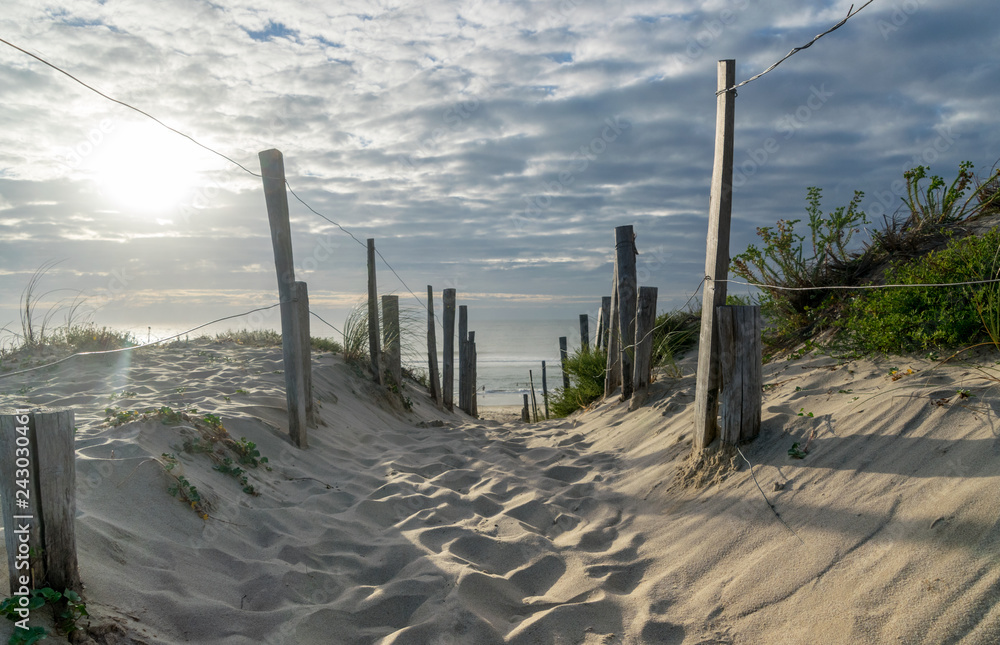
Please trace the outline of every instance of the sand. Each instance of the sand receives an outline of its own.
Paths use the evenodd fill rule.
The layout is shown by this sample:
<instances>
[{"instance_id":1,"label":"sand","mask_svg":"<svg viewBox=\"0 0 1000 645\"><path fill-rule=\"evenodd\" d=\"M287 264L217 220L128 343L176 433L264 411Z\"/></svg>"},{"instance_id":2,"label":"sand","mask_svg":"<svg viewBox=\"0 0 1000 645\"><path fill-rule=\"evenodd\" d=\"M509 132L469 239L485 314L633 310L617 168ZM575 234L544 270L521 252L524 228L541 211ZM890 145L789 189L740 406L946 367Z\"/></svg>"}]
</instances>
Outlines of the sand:
<instances>
[{"instance_id":1,"label":"sand","mask_svg":"<svg viewBox=\"0 0 1000 645\"><path fill-rule=\"evenodd\" d=\"M41 374L0 379L0 405L72 406L77 412L77 528L80 568L96 643L490 644L931 643L994 644L1000 642L1000 404L996 389L1000 370L989 357L941 366L919 359L845 362L822 356L767 364L762 434L741 449L783 524L772 512L739 454L714 459L714 469L692 472L690 459L694 358L682 360L685 378L658 380L637 410L612 399L568 419L523 424L486 409L482 420L438 410L416 383L403 388L412 410L331 354L314 358L314 380L324 426L309 430L309 450L297 450L286 438L280 352L199 341L114 358L77 360ZM230 436L254 441L273 470L246 468L258 496L247 495L204 454L186 454L181 443L200 432L191 421L171 427L152 419L111 427L102 422L107 407L198 409L219 415ZM171 483L161 453L177 454L180 469L207 502L207 520L166 491ZM791 459L787 449L815 434L805 459Z\"/></svg>"}]
</instances>

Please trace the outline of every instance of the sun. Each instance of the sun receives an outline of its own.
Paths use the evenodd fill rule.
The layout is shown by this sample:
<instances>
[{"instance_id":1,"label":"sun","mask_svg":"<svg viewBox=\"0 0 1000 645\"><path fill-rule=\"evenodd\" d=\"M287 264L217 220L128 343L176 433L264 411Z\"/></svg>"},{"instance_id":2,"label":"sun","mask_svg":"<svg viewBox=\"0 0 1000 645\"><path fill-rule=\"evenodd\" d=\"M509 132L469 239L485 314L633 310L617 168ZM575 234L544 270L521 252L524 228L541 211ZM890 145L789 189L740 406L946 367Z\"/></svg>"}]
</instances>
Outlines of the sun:
<instances>
[{"instance_id":1,"label":"sun","mask_svg":"<svg viewBox=\"0 0 1000 645\"><path fill-rule=\"evenodd\" d=\"M93 167L100 192L116 209L128 214L162 214L174 211L190 198L196 187L198 179L197 164L204 157L197 146L179 135L155 124L124 124L112 131L95 155Z\"/></svg>"}]
</instances>

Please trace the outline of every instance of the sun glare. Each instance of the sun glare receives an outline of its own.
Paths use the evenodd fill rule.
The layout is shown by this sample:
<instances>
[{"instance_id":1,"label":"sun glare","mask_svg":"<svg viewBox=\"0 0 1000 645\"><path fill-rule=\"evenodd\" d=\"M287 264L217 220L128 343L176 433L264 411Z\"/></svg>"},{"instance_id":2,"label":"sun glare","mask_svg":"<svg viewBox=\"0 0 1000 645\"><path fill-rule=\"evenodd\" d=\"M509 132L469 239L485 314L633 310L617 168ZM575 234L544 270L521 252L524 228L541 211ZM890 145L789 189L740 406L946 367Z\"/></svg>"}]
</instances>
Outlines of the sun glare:
<instances>
[{"instance_id":1,"label":"sun glare","mask_svg":"<svg viewBox=\"0 0 1000 645\"><path fill-rule=\"evenodd\" d=\"M198 148L178 135L153 124L131 124L122 126L111 133L97 155L93 166L101 193L125 214L160 214L174 210L190 197L197 182L197 174L194 170L202 157Z\"/></svg>"}]
</instances>

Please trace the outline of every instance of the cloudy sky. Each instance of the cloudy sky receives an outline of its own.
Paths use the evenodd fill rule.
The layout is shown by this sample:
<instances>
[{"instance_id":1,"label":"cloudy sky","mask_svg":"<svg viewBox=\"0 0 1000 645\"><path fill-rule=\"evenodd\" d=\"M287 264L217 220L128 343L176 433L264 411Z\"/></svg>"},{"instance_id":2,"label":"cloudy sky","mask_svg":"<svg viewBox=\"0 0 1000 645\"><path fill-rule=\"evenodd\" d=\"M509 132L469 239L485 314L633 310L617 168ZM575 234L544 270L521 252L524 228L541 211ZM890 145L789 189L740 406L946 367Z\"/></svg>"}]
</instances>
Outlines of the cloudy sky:
<instances>
[{"instance_id":1,"label":"cloudy sky","mask_svg":"<svg viewBox=\"0 0 1000 645\"><path fill-rule=\"evenodd\" d=\"M636 226L640 284L658 286L661 310L683 305L703 275L715 118L716 60L736 58L738 81L750 77L846 16L850 1L732 0L537 1L399 0L324 3L286 0L23 1L4 5L0 35L116 98L132 104L256 172L258 151L276 147L284 153L288 182L305 201L362 240L371 237L408 287L423 297L427 286L456 288L472 313L511 318L571 318L594 309L610 288L614 226ZM40 286L49 304L84 294L100 322L158 328L194 324L276 301L276 282L261 180L119 105L113 104L15 49L0 44L0 325L17 320L18 297L34 270L55 261ZM827 210L846 203L857 189L873 219L898 208L902 171L923 162L950 178L964 158L985 172L1000 156L997 91L1000 86L1000 26L991 0L877 0L844 26L738 92L732 254L754 241L754 228L803 213L807 186L822 186ZM291 206L297 278L308 281L315 309L337 325L365 291L365 248L292 199ZM380 290L409 296L402 282L380 264Z\"/></svg>"}]
</instances>

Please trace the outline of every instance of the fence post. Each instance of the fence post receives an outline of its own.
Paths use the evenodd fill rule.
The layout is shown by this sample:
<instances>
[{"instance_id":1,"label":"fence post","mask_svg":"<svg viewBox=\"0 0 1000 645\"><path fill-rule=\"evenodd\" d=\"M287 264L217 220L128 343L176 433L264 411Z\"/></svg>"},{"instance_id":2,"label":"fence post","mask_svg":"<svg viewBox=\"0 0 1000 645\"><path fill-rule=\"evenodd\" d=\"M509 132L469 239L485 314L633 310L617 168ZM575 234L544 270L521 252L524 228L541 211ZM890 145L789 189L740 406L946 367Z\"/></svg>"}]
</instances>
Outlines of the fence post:
<instances>
[{"instance_id":1,"label":"fence post","mask_svg":"<svg viewBox=\"0 0 1000 645\"><path fill-rule=\"evenodd\" d=\"M458 310L458 409L467 414L469 413L469 366L468 361L469 345L469 305L459 305Z\"/></svg>"},{"instance_id":2,"label":"fence post","mask_svg":"<svg viewBox=\"0 0 1000 645\"><path fill-rule=\"evenodd\" d=\"M618 280L617 260L614 264L612 292L609 308L609 319L607 353L604 397L610 397L621 384L620 376L621 372L620 364L621 354L620 350L621 344L621 336L618 311L619 306L617 285Z\"/></svg>"},{"instance_id":3,"label":"fence post","mask_svg":"<svg viewBox=\"0 0 1000 645\"><path fill-rule=\"evenodd\" d=\"M568 390L570 386L569 377L566 368L568 357L567 337L559 337L560 350L561 368L562 372L563 386L564 390Z\"/></svg>"},{"instance_id":4,"label":"fence post","mask_svg":"<svg viewBox=\"0 0 1000 645\"><path fill-rule=\"evenodd\" d=\"M375 381L380 385L384 384L384 377L381 362L379 316L375 252L375 241L372 237L367 242L368 288L368 329L371 366Z\"/></svg>"},{"instance_id":5,"label":"fence post","mask_svg":"<svg viewBox=\"0 0 1000 645\"><path fill-rule=\"evenodd\" d=\"M432 286L428 284L427 291L428 329L427 334L428 356L428 372L430 396L439 408L442 404L442 399L440 387L437 352L435 318L434 313L433 290Z\"/></svg>"},{"instance_id":6,"label":"fence post","mask_svg":"<svg viewBox=\"0 0 1000 645\"><path fill-rule=\"evenodd\" d=\"M721 392L719 401L721 422L721 441L726 444L735 445L755 438L759 433L761 421L762 392L763 379L762 374L761 319L759 306L721 306L716 309L719 339L719 381Z\"/></svg>"},{"instance_id":7,"label":"fence post","mask_svg":"<svg viewBox=\"0 0 1000 645\"><path fill-rule=\"evenodd\" d=\"M299 318L301 347L300 355L302 359L303 387L305 398L306 419L309 427L318 427L319 417L314 401L312 385L311 354L311 324L307 283L302 281L295 281L295 295Z\"/></svg>"},{"instance_id":8,"label":"fence post","mask_svg":"<svg viewBox=\"0 0 1000 645\"><path fill-rule=\"evenodd\" d=\"M307 448L307 418L302 365L300 329L298 312L294 302L294 267L282 152L275 149L259 152L259 158L273 246L278 284L282 333L282 344L290 438L300 448Z\"/></svg>"},{"instance_id":9,"label":"fence post","mask_svg":"<svg viewBox=\"0 0 1000 645\"><path fill-rule=\"evenodd\" d=\"M467 350L469 367L468 368L469 392L469 414L474 417L478 417L477 386L477 354L475 338L475 331L468 331L468 346Z\"/></svg>"},{"instance_id":10,"label":"fence post","mask_svg":"<svg viewBox=\"0 0 1000 645\"><path fill-rule=\"evenodd\" d=\"M581 340L581 351L589 351L589 314L580 314L579 317Z\"/></svg>"},{"instance_id":11,"label":"fence post","mask_svg":"<svg viewBox=\"0 0 1000 645\"><path fill-rule=\"evenodd\" d=\"M635 394L643 393L650 384L651 376L654 331L656 316L656 307L658 288L644 286L639 288L636 317L634 383Z\"/></svg>"},{"instance_id":12,"label":"fence post","mask_svg":"<svg viewBox=\"0 0 1000 645\"><path fill-rule=\"evenodd\" d=\"M534 383L533 382L533 375L532 370L529 370L529 379L530 395L532 411L532 417L535 422L539 421L539 416Z\"/></svg>"},{"instance_id":13,"label":"fence post","mask_svg":"<svg viewBox=\"0 0 1000 645\"><path fill-rule=\"evenodd\" d=\"M456 292L455 288L446 288L443 292L443 310L444 314L443 327L444 338L443 343L442 387L444 408L452 412L454 404L453 398L454 392L454 352Z\"/></svg>"},{"instance_id":14,"label":"fence post","mask_svg":"<svg viewBox=\"0 0 1000 645\"><path fill-rule=\"evenodd\" d=\"M529 401L528 396L529 396L526 392L523 396L522 421L526 423L530 422Z\"/></svg>"},{"instance_id":15,"label":"fence post","mask_svg":"<svg viewBox=\"0 0 1000 645\"><path fill-rule=\"evenodd\" d=\"M635 322L637 290L636 263L633 226L627 225L615 228L617 274L618 278L617 288L618 292L619 328L621 331L621 371L622 399L630 399L633 389Z\"/></svg>"},{"instance_id":16,"label":"fence post","mask_svg":"<svg viewBox=\"0 0 1000 645\"><path fill-rule=\"evenodd\" d=\"M397 295L382 295L383 326L384 364L385 369L400 392L402 391L401 360L401 345L399 315L399 299Z\"/></svg>"},{"instance_id":17,"label":"fence post","mask_svg":"<svg viewBox=\"0 0 1000 645\"><path fill-rule=\"evenodd\" d=\"M16 414L0 414L0 496L8 561L11 596L26 595L27 591L48 585L58 590L71 589L78 592L82 591L75 543L75 457L74 436L75 414L71 409L49 411L17 410ZM17 562L30 557L27 569L19 568ZM27 509L19 505L22 500L27 502ZM16 491L26 491L27 497L20 495Z\"/></svg>"},{"instance_id":18,"label":"fence post","mask_svg":"<svg viewBox=\"0 0 1000 645\"><path fill-rule=\"evenodd\" d=\"M611 296L603 296L600 311L598 330L598 341L600 345L600 349L606 350L608 346L608 337L610 330L609 324L611 305Z\"/></svg>"},{"instance_id":19,"label":"fence post","mask_svg":"<svg viewBox=\"0 0 1000 645\"><path fill-rule=\"evenodd\" d=\"M728 276L730 227L732 204L732 187L736 92L723 92L717 96L717 112L715 154L712 181L706 255L706 261L696 385L694 450L703 450L718 436L718 353L715 315L716 307L726 304L726 280ZM735 85L735 60L718 61L718 89L723 90Z\"/></svg>"},{"instance_id":20,"label":"fence post","mask_svg":"<svg viewBox=\"0 0 1000 645\"><path fill-rule=\"evenodd\" d=\"M550 418L549 410L548 397L547 384L546 361L542 361L542 381L543 397L545 416L546 420Z\"/></svg>"}]
</instances>

